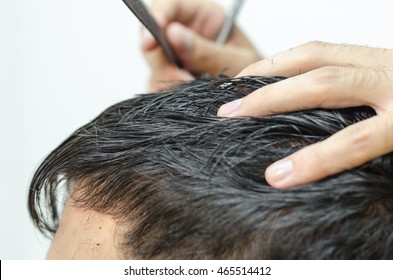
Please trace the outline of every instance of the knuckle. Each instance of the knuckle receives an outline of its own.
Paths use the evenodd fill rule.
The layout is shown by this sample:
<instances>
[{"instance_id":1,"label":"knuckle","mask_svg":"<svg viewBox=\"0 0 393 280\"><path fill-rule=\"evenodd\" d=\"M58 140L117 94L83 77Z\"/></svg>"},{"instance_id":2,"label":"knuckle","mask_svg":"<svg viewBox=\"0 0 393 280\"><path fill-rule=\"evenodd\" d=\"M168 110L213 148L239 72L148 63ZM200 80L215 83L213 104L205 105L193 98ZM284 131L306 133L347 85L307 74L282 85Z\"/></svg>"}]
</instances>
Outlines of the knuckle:
<instances>
[{"instance_id":1,"label":"knuckle","mask_svg":"<svg viewBox=\"0 0 393 280\"><path fill-rule=\"evenodd\" d=\"M379 130L381 131L380 136L381 142L382 140L381 146L381 150L391 152L393 149L393 112L388 112L390 113L385 113L385 117L379 117L380 121L380 125Z\"/></svg>"},{"instance_id":2,"label":"knuckle","mask_svg":"<svg viewBox=\"0 0 393 280\"><path fill-rule=\"evenodd\" d=\"M362 163L367 160L370 147L373 136L373 129L368 125L358 124L360 125L354 125L349 132L350 132L350 136L348 141L348 146L351 147L350 156L348 160L348 165L358 164Z\"/></svg>"},{"instance_id":3,"label":"knuckle","mask_svg":"<svg viewBox=\"0 0 393 280\"><path fill-rule=\"evenodd\" d=\"M289 51L283 53L282 56L284 58L291 57L295 60L297 64L305 66L309 65L313 65L321 59L319 58L325 56L329 48L332 44L319 41L313 41L309 42L289 50Z\"/></svg>"},{"instance_id":4,"label":"knuckle","mask_svg":"<svg viewBox=\"0 0 393 280\"><path fill-rule=\"evenodd\" d=\"M366 103L375 109L378 113L391 111L393 108L392 83L393 79L393 72L387 71L383 69L373 69L369 68L365 69L358 69L358 73L352 77L351 77L354 82L356 87L369 89L368 92L363 91L362 98ZM367 94L371 92L374 94Z\"/></svg>"},{"instance_id":5,"label":"knuckle","mask_svg":"<svg viewBox=\"0 0 393 280\"><path fill-rule=\"evenodd\" d=\"M319 50L325 48L325 47L330 44L322 41L315 40L311 41L310 41L300 46L309 51Z\"/></svg>"},{"instance_id":6,"label":"knuckle","mask_svg":"<svg viewBox=\"0 0 393 280\"><path fill-rule=\"evenodd\" d=\"M339 79L344 75L343 70L341 67L335 66L323 66L313 71L311 75L312 75L312 79L317 83L325 86L329 86L334 85L337 81Z\"/></svg>"},{"instance_id":7,"label":"knuckle","mask_svg":"<svg viewBox=\"0 0 393 280\"><path fill-rule=\"evenodd\" d=\"M348 78L354 81L354 86L359 87L363 85L368 85L377 88L382 76L383 75L379 74L383 72L376 69L371 69L365 68L355 67L351 69L353 70Z\"/></svg>"},{"instance_id":8,"label":"knuckle","mask_svg":"<svg viewBox=\"0 0 393 280\"><path fill-rule=\"evenodd\" d=\"M320 41L311 41L297 47L297 50L305 55L305 56L310 57L315 57L319 56L323 53L324 53L326 49L328 49L331 44L329 43L324 42Z\"/></svg>"}]
</instances>

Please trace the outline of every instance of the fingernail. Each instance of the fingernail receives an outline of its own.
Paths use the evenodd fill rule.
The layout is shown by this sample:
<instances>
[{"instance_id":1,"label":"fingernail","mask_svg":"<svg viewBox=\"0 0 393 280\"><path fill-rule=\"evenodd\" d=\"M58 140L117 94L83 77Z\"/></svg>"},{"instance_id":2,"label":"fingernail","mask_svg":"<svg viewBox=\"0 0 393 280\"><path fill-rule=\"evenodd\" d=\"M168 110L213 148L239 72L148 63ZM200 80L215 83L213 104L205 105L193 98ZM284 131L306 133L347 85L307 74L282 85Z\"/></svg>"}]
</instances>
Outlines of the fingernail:
<instances>
[{"instance_id":1,"label":"fingernail","mask_svg":"<svg viewBox=\"0 0 393 280\"><path fill-rule=\"evenodd\" d=\"M269 183L278 183L282 181L290 175L293 169L293 163L291 160L287 159L283 159L274 163L267 168L265 173ZM277 188L280 185L276 185Z\"/></svg>"},{"instance_id":2,"label":"fingernail","mask_svg":"<svg viewBox=\"0 0 393 280\"><path fill-rule=\"evenodd\" d=\"M232 101L225 104L220 107L217 114L218 116L222 116L223 117L228 116L234 113L239 107L242 101L242 99L238 99L233 101Z\"/></svg>"},{"instance_id":3,"label":"fingernail","mask_svg":"<svg viewBox=\"0 0 393 280\"><path fill-rule=\"evenodd\" d=\"M182 42L182 43L184 50L191 51L193 46L193 37L194 35L192 31L182 25L178 23L173 23L169 28L169 32L171 33L171 37Z\"/></svg>"}]
</instances>

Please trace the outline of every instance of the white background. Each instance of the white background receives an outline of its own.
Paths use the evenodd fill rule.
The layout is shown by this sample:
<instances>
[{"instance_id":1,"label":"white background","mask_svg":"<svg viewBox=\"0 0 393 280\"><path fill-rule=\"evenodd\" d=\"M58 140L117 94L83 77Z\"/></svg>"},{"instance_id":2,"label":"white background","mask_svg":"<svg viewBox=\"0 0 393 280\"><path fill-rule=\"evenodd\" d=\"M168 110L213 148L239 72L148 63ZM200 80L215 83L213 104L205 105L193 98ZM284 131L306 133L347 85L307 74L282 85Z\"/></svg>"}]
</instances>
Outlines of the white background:
<instances>
[{"instance_id":1,"label":"white background","mask_svg":"<svg viewBox=\"0 0 393 280\"><path fill-rule=\"evenodd\" d=\"M139 48L139 24L121 0L0 0L0 211L0 259L43 259L49 242L34 229L27 213L27 195L29 183L35 170L47 154L76 129L93 118L109 105L146 91L149 71ZM238 23L264 55L271 55L311 40L315 40L393 48L393 18L389 2L380 0L364 1L328 0L324 1L288 0L248 0L240 14ZM220 0L224 6L229 6L232 1Z\"/></svg>"}]
</instances>

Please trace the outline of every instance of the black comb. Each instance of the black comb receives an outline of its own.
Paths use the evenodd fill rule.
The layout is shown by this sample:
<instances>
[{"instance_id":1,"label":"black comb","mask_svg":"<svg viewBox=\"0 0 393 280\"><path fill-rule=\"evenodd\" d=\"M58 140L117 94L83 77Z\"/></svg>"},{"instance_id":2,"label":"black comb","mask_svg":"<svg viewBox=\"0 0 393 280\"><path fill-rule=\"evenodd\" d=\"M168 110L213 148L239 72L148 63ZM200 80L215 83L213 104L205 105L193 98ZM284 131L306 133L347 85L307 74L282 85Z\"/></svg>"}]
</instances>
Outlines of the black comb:
<instances>
[{"instance_id":1,"label":"black comb","mask_svg":"<svg viewBox=\"0 0 393 280\"><path fill-rule=\"evenodd\" d=\"M180 61L175 54L169 42L166 37L164 32L150 13L142 1L138 0L122 0L144 26L149 30L158 43L162 48L169 59L172 63L181 68L182 67Z\"/></svg>"}]
</instances>

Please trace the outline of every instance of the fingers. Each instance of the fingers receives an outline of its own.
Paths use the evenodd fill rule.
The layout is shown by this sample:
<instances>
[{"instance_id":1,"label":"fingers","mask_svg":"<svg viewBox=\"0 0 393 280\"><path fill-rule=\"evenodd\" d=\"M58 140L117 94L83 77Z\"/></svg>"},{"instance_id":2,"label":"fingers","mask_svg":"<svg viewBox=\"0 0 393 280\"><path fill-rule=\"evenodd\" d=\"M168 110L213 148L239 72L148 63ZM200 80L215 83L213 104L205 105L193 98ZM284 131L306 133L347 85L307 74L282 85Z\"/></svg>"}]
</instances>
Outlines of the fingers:
<instances>
[{"instance_id":1,"label":"fingers","mask_svg":"<svg viewBox=\"0 0 393 280\"><path fill-rule=\"evenodd\" d=\"M239 73L237 76L256 75L271 75L294 76L325 66L349 66L386 69L388 67L393 68L393 50L364 47L348 45L336 44L314 41L302 45L267 58L259 62L250 65Z\"/></svg>"},{"instance_id":2,"label":"fingers","mask_svg":"<svg viewBox=\"0 0 393 280\"><path fill-rule=\"evenodd\" d=\"M393 101L391 97L391 91L393 88L393 72L366 68L345 67L327 66L267 86L255 91L242 99L231 103L224 104L219 110L217 115L227 117L252 116L263 116L290 111L315 108L338 108L368 105L372 107L378 112L382 112L393 107Z\"/></svg>"},{"instance_id":3,"label":"fingers","mask_svg":"<svg viewBox=\"0 0 393 280\"><path fill-rule=\"evenodd\" d=\"M149 89L154 92L181 82L191 80L193 79L193 76L187 72L181 69L179 69L173 64L169 60L161 48L157 48L144 53L146 59L151 69L151 76Z\"/></svg>"},{"instance_id":4,"label":"fingers","mask_svg":"<svg viewBox=\"0 0 393 280\"><path fill-rule=\"evenodd\" d=\"M169 23L177 22L189 27L201 35L210 39L215 38L225 18L224 10L218 5L212 1L206 0L193 1L175 0L155 0L151 6L151 13L157 18L161 19L163 24L162 27L166 28Z\"/></svg>"},{"instance_id":5,"label":"fingers","mask_svg":"<svg viewBox=\"0 0 393 280\"><path fill-rule=\"evenodd\" d=\"M175 0L165 0L166 5L163 5L165 1L154 1L150 8L150 11L160 27L165 30L170 21L176 14L175 12L179 9L179 1ZM142 51L146 52L151 50L158 46L158 45L155 39L147 28L141 25L141 39Z\"/></svg>"},{"instance_id":6,"label":"fingers","mask_svg":"<svg viewBox=\"0 0 393 280\"><path fill-rule=\"evenodd\" d=\"M333 44L318 42L311 42L250 65L237 75L275 75L290 76L291 78L282 81L262 88L241 99L222 105L217 115L227 117L250 116L263 116L290 111L317 108L338 108L365 105L373 107L379 115L346 128L322 142L307 147L272 165L265 171L266 179L272 186L279 188L286 188L312 182L348 169L353 168L382 155L393 151L393 99L391 95L393 88L393 50Z\"/></svg>"},{"instance_id":7,"label":"fingers","mask_svg":"<svg viewBox=\"0 0 393 280\"><path fill-rule=\"evenodd\" d=\"M149 51L153 49L158 46L158 43L150 32L145 26L141 26L141 43L142 49L144 52ZM161 27L164 31L168 23L166 21L161 15L159 15L154 17L160 27Z\"/></svg>"},{"instance_id":8,"label":"fingers","mask_svg":"<svg viewBox=\"0 0 393 280\"><path fill-rule=\"evenodd\" d=\"M149 9L162 29L165 30L170 24L175 22L183 24L202 36L212 40L216 37L225 19L225 14L222 8L213 2L205 0L201 1L166 0L155 0ZM157 43L148 30L144 27L142 29L142 48L146 51L150 50L157 46Z\"/></svg>"},{"instance_id":9,"label":"fingers","mask_svg":"<svg viewBox=\"0 0 393 280\"><path fill-rule=\"evenodd\" d=\"M277 162L268 167L265 172L266 179L271 186L278 188L287 188L309 183L340 172L356 167L380 156L393 151L393 115L390 111L355 124L344 129L322 142L308 146L284 159Z\"/></svg>"},{"instance_id":10,"label":"fingers","mask_svg":"<svg viewBox=\"0 0 393 280\"><path fill-rule=\"evenodd\" d=\"M193 73L205 73L218 74L226 69L226 75L234 75L246 65L258 60L259 58L258 54L251 48L244 48L231 45L219 45L212 41L194 32L190 29L178 23L173 23L168 27L167 36L173 47L186 69Z\"/></svg>"},{"instance_id":11,"label":"fingers","mask_svg":"<svg viewBox=\"0 0 393 280\"><path fill-rule=\"evenodd\" d=\"M192 64L196 59L187 59L193 56L192 52L194 44L193 34L199 34L198 36L205 37L206 40L215 38L225 18L225 14L221 7L211 1L206 0L196 1L170 0L155 0L150 8L151 12L159 24L165 31L170 43L175 46L174 50L181 61L183 56ZM143 27L141 32L142 44L142 49L153 72L153 77L171 77L174 72L165 56L164 52L156 50L158 46L156 41L147 29ZM176 29L176 25L186 26L182 30ZM197 66L188 68L186 64L185 68L194 70L200 68ZM237 72L246 65L244 65L235 71ZM179 73L186 74L185 71L179 71ZM178 50L180 50L181 54L177 54ZM190 76L188 73L187 77L189 80ZM173 24L175 28L170 28Z\"/></svg>"},{"instance_id":12,"label":"fingers","mask_svg":"<svg viewBox=\"0 0 393 280\"><path fill-rule=\"evenodd\" d=\"M174 51L185 69L194 74L206 73L217 74L224 72L229 76L233 76L246 66L261 59L257 52L249 41L239 29L235 28L228 39L228 43L223 46L216 44L215 40L225 19L225 12L221 7L212 1L208 0L193 1L173 0L155 0L151 6L151 10L154 16L165 31L167 37ZM143 28L142 35L142 49L147 57L156 57L148 53L157 48L157 43L148 31ZM162 58L158 58L158 62L156 59L147 59L156 76L162 71Z\"/></svg>"}]
</instances>

